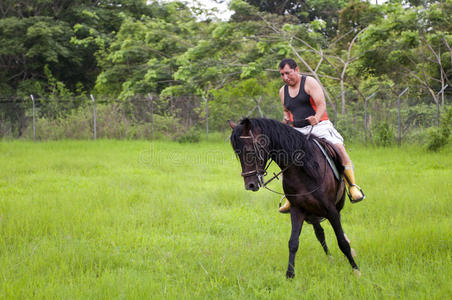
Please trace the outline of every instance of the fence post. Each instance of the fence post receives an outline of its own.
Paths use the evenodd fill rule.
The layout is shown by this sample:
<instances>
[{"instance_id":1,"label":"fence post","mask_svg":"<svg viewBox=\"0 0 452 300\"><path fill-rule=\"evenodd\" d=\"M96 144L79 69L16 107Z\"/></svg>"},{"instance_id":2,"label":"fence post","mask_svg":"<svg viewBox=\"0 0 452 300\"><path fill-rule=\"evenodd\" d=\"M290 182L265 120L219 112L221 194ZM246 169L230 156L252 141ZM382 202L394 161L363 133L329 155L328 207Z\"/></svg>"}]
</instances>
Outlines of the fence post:
<instances>
[{"instance_id":1,"label":"fence post","mask_svg":"<svg viewBox=\"0 0 452 300\"><path fill-rule=\"evenodd\" d=\"M204 99L206 108L205 107L206 117L206 139L208 139L209 129L209 121L208 123L209 116L208 99L203 94L202 97Z\"/></svg>"},{"instance_id":2,"label":"fence post","mask_svg":"<svg viewBox=\"0 0 452 300\"><path fill-rule=\"evenodd\" d=\"M437 99L436 103L437 109L437 127L439 127L440 119L439 101L439 95L443 93L444 93L444 91L448 86L448 84L446 84L437 94Z\"/></svg>"},{"instance_id":3,"label":"fence post","mask_svg":"<svg viewBox=\"0 0 452 300\"><path fill-rule=\"evenodd\" d=\"M175 134L175 123L174 118L175 120L174 111L174 98L172 95L170 98L170 107L171 123L171 132L174 136Z\"/></svg>"},{"instance_id":4,"label":"fence post","mask_svg":"<svg viewBox=\"0 0 452 300\"><path fill-rule=\"evenodd\" d=\"M334 109L335 107L334 112L334 127L337 127L338 121L337 106L337 97L335 97L335 101L334 105L335 105ZM342 94L343 93L339 94L342 95Z\"/></svg>"},{"instance_id":5,"label":"fence post","mask_svg":"<svg viewBox=\"0 0 452 300\"><path fill-rule=\"evenodd\" d=\"M153 114L154 116L153 109L153 98L150 93L148 93L148 97L150 101L151 105L151 139L154 140L154 118Z\"/></svg>"},{"instance_id":6,"label":"fence post","mask_svg":"<svg viewBox=\"0 0 452 300\"><path fill-rule=\"evenodd\" d=\"M93 106L93 111L94 127L94 140L96 140L97 136L96 127L97 129L97 123L96 108L95 99L93 95L91 94L90 93L91 100L92 98Z\"/></svg>"},{"instance_id":7,"label":"fence post","mask_svg":"<svg viewBox=\"0 0 452 300\"><path fill-rule=\"evenodd\" d=\"M35 100L33 95L31 94L30 96L32 100L33 106L33 140L36 140L36 136L35 131L36 128L35 123Z\"/></svg>"},{"instance_id":8,"label":"fence post","mask_svg":"<svg viewBox=\"0 0 452 300\"><path fill-rule=\"evenodd\" d=\"M367 113L367 104L370 99L375 96L375 92L370 95L371 96L366 97L364 102L365 108L364 106L365 110L364 122L365 128L365 144L367 144L367 136L368 130Z\"/></svg>"},{"instance_id":9,"label":"fence post","mask_svg":"<svg viewBox=\"0 0 452 300\"><path fill-rule=\"evenodd\" d=\"M367 119L367 101L368 99L366 98L364 103L364 107L365 113L364 119L365 135L365 143L367 146L367 141L368 127L367 122L368 124Z\"/></svg>"},{"instance_id":10,"label":"fence post","mask_svg":"<svg viewBox=\"0 0 452 300\"><path fill-rule=\"evenodd\" d=\"M401 123L400 108L400 99L402 95L408 91L409 87L407 87L402 93L398 95L398 146L401 146Z\"/></svg>"}]
</instances>

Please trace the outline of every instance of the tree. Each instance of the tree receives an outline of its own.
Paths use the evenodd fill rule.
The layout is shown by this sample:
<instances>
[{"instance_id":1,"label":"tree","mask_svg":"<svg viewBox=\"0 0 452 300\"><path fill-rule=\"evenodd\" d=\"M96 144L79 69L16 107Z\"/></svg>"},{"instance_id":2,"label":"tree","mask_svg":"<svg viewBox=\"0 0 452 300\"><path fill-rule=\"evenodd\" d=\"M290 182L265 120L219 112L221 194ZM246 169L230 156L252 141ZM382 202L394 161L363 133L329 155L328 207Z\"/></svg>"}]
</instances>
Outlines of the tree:
<instances>
[{"instance_id":1,"label":"tree","mask_svg":"<svg viewBox=\"0 0 452 300\"><path fill-rule=\"evenodd\" d=\"M281 15L292 15L297 17L300 23L309 23L315 20L323 20L327 25L323 28L325 34L330 37L334 37L335 36L338 24L338 19L337 17L340 10L346 5L347 1L342 0L338 1L330 0L305 0L283 1L252 0L251 0L246 0L246 2L256 7L261 11Z\"/></svg>"},{"instance_id":2,"label":"tree","mask_svg":"<svg viewBox=\"0 0 452 300\"><path fill-rule=\"evenodd\" d=\"M88 91L92 88L99 72L95 53L104 47L108 47L111 38L119 29L123 19L119 13L135 17L152 14L154 5L147 5L145 0L138 0L92 1L87 0L69 1L63 0L53 1L47 0L37 1L23 0L19 1L5 0L0 3L0 13L3 17L0 21L0 63L2 67L0 71L0 81L5 82L2 92L29 95L29 93L46 91L48 87L48 79L43 69L46 65L54 77L73 91L82 90Z\"/></svg>"},{"instance_id":3,"label":"tree","mask_svg":"<svg viewBox=\"0 0 452 300\"><path fill-rule=\"evenodd\" d=\"M406 8L399 4L389 4L385 6L386 16L370 26L363 34L358 44L359 51L363 54L359 61L362 71L369 71L376 76L388 75L396 82L402 79L417 85L429 93L435 103L439 106L440 101L438 92L444 89L446 82L450 84L449 75L451 70L449 45L448 38L451 27L452 0L435 3L427 7L416 7ZM413 87L412 91L419 90ZM439 121L439 108L437 117Z\"/></svg>"},{"instance_id":4,"label":"tree","mask_svg":"<svg viewBox=\"0 0 452 300\"><path fill-rule=\"evenodd\" d=\"M203 23L196 22L196 18L186 6L180 3L172 2L162 6L159 18L144 17L138 20L131 17L125 17L122 25L111 44L110 48L106 50L107 54L101 61L103 72L98 76L96 84L96 92L120 97L124 99L139 94L145 94L149 93L160 94L165 88L176 85L177 81L172 76L177 70L176 58L193 46L192 41L198 31L202 31Z\"/></svg>"}]
</instances>

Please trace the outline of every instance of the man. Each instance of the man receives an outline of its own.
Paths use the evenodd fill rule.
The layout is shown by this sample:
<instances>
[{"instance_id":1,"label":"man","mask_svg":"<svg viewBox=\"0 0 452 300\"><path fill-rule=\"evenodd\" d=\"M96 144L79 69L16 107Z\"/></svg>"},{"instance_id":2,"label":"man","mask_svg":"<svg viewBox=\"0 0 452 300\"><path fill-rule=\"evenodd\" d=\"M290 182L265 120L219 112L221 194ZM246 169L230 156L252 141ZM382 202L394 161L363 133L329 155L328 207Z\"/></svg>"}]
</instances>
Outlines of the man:
<instances>
[{"instance_id":1,"label":"man","mask_svg":"<svg viewBox=\"0 0 452 300\"><path fill-rule=\"evenodd\" d=\"M285 85L280 89L279 93L284 112L284 118L283 123L289 124L293 124L294 128L302 133L307 134L312 130L312 134L318 137L323 138L334 144L340 155L344 166L344 174L346 178L346 182L352 203L363 200L365 197L362 191L355 183L354 172L352 163L344 147L342 136L338 133L329 120L326 110L326 104L322 88L318 82L312 77L300 75L299 69L296 63L293 59L283 59L279 65L279 70ZM290 203L286 198L286 203L278 210L282 213L288 213L290 210Z\"/></svg>"}]
</instances>

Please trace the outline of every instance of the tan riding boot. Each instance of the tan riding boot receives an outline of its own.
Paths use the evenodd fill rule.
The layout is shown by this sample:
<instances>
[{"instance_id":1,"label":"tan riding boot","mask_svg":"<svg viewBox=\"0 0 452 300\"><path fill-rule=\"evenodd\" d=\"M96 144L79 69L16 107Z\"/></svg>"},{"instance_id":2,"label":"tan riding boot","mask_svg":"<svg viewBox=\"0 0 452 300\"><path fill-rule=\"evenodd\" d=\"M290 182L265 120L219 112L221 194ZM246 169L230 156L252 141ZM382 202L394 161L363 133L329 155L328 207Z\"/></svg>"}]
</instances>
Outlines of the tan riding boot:
<instances>
[{"instance_id":1,"label":"tan riding boot","mask_svg":"<svg viewBox=\"0 0 452 300\"><path fill-rule=\"evenodd\" d=\"M358 202L364 199L365 197L364 193L363 192L360 187L356 185L355 181L353 165L349 164L344 166L345 183L346 183L348 190L348 195L350 199L351 202L354 203Z\"/></svg>"},{"instance_id":2,"label":"tan riding boot","mask_svg":"<svg viewBox=\"0 0 452 300\"><path fill-rule=\"evenodd\" d=\"M290 203L287 199L286 197L286 201L285 204L281 207L279 208L279 212L282 213L289 213L290 211Z\"/></svg>"}]
</instances>

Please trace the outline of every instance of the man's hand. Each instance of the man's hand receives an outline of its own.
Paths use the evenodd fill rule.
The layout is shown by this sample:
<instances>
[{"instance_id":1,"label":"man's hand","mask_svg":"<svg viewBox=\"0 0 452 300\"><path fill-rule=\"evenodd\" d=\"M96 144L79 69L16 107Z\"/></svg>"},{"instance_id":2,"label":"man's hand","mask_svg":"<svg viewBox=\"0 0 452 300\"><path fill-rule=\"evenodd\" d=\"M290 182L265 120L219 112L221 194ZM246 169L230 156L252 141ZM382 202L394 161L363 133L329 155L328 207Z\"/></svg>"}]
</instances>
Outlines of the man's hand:
<instances>
[{"instance_id":1,"label":"man's hand","mask_svg":"<svg viewBox=\"0 0 452 300\"><path fill-rule=\"evenodd\" d=\"M310 123L312 126L313 124L313 126L318 124L319 122L319 121L315 115L311 116L308 116L310 117L306 118Z\"/></svg>"}]
</instances>

